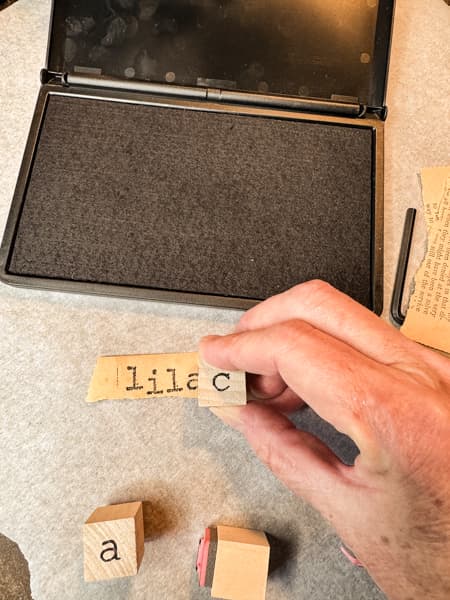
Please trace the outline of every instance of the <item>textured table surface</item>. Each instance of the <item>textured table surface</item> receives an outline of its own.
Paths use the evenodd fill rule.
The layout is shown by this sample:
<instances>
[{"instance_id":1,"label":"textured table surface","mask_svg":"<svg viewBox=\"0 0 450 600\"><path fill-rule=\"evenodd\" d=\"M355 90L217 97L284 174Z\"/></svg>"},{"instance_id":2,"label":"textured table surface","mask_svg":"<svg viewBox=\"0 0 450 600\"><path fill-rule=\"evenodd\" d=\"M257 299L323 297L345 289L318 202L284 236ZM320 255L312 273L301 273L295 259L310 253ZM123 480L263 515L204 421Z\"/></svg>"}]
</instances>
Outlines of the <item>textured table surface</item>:
<instances>
[{"instance_id":1,"label":"textured table surface","mask_svg":"<svg viewBox=\"0 0 450 600\"><path fill-rule=\"evenodd\" d=\"M234 311L22 290L0 285L0 399L2 410L0 436L0 532L18 543L30 566L33 599L192 599L209 597L196 586L194 565L197 540L206 525L220 523L264 529L279 538L283 562L269 580L267 600L326 598L379 600L383 597L363 570L352 567L339 552L339 541L317 513L285 489L257 461L238 434L227 430L208 411L200 410L191 401L167 400L157 403L105 403L88 407L84 400L96 356L102 354L185 351L195 349L202 334L228 332L240 316ZM385 313L389 303L405 210L409 206L421 207L418 173L422 167L449 163L448 67L450 10L442 0L397 0L388 95L389 116L386 124L385 181ZM5 225L39 87L39 70L45 63L50 1L21 0L0 13L0 232ZM82 581L81 525L94 508L103 504L141 499L147 501L149 539L140 573L136 578L88 585ZM309 415L302 416L303 426L317 430L345 457L353 451L349 445ZM419 218L412 266L418 265L424 246L424 224ZM7 560L8 544L0 544L1 564Z\"/></svg>"}]
</instances>

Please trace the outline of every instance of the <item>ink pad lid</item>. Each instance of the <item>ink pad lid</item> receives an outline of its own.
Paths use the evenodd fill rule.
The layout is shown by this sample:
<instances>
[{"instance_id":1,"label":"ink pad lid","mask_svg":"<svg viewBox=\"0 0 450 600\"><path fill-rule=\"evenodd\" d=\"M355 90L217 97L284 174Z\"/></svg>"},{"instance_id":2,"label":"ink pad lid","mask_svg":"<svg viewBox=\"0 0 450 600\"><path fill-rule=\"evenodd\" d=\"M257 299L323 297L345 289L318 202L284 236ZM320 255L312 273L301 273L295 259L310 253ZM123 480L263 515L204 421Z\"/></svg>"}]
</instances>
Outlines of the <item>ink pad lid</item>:
<instances>
[{"instance_id":1,"label":"ink pad lid","mask_svg":"<svg viewBox=\"0 0 450 600\"><path fill-rule=\"evenodd\" d=\"M49 42L47 69L56 73L82 74L123 81L142 81L174 86L184 86L332 100L351 100L376 111L384 107L394 0L281 0L234 0L204 2L200 0L55 0Z\"/></svg>"},{"instance_id":2,"label":"ink pad lid","mask_svg":"<svg viewBox=\"0 0 450 600\"><path fill-rule=\"evenodd\" d=\"M394 0L337 0L325 10L320 0L211 1L191 0L54 0L46 67L17 186L0 251L0 280L15 285L244 309L299 282L320 277L379 314L383 298L383 121L386 115L384 99Z\"/></svg>"}]
</instances>

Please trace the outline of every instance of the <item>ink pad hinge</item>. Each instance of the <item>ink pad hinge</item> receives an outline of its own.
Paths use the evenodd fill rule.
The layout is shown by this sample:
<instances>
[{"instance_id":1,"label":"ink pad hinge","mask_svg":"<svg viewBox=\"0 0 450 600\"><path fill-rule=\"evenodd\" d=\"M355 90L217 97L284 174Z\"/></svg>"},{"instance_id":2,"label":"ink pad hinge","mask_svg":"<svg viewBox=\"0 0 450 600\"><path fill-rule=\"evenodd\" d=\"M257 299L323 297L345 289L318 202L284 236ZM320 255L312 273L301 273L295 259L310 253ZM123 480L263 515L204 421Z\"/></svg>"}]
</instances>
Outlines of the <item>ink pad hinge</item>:
<instances>
[{"instance_id":1,"label":"ink pad hinge","mask_svg":"<svg viewBox=\"0 0 450 600\"><path fill-rule=\"evenodd\" d=\"M367 109L355 99L345 101L332 99L327 100L256 93L201 87L170 85L152 82L140 81L126 81L87 74L75 73L59 74L44 70L44 83L55 82L64 85L69 85L93 87L129 92L145 93L228 104L251 106L266 108L294 110L302 112L317 113L358 118L363 117Z\"/></svg>"},{"instance_id":2,"label":"ink pad hinge","mask_svg":"<svg viewBox=\"0 0 450 600\"><path fill-rule=\"evenodd\" d=\"M55 84L68 85L66 80L67 74L59 72L52 71L44 68L40 72L40 80L43 85L51 83Z\"/></svg>"}]
</instances>

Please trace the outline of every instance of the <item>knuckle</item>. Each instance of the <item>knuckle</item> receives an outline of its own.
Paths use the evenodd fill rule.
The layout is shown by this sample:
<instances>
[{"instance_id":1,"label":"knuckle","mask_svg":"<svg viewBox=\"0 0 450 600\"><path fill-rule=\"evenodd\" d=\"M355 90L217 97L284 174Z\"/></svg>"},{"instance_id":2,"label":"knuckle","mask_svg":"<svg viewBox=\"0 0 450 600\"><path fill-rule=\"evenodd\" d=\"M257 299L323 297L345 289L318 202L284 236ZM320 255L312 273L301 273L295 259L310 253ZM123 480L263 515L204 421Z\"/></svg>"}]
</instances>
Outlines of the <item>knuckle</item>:
<instances>
[{"instance_id":1,"label":"knuckle","mask_svg":"<svg viewBox=\"0 0 450 600\"><path fill-rule=\"evenodd\" d=\"M410 359L408 355L406 362L400 363L392 363L389 365L406 374L408 379L420 385L425 389L432 390L436 392L449 393L450 387L448 383L441 375L438 371L429 368L425 363L415 360ZM401 347L398 354L402 351Z\"/></svg>"},{"instance_id":2,"label":"knuckle","mask_svg":"<svg viewBox=\"0 0 450 600\"><path fill-rule=\"evenodd\" d=\"M254 443L254 449L257 455L260 459L272 472L278 476L282 476L288 465L289 461L289 456L284 455L280 450L279 436L284 434L291 430L290 426L284 425L286 426L277 427L275 432L274 430L271 435L267 436L263 439L256 440Z\"/></svg>"},{"instance_id":3,"label":"knuckle","mask_svg":"<svg viewBox=\"0 0 450 600\"><path fill-rule=\"evenodd\" d=\"M255 451L260 460L273 472L277 470L274 464L274 457L272 445L270 442L263 443L265 444L259 443L255 444Z\"/></svg>"},{"instance_id":4,"label":"knuckle","mask_svg":"<svg viewBox=\"0 0 450 600\"><path fill-rule=\"evenodd\" d=\"M312 304L321 303L334 300L338 292L331 284L319 279L314 279L298 285L291 290L297 298Z\"/></svg>"},{"instance_id":5,"label":"knuckle","mask_svg":"<svg viewBox=\"0 0 450 600\"><path fill-rule=\"evenodd\" d=\"M243 330L247 329L252 326L251 325L253 321L253 313L251 310L244 313L244 314L239 320L238 325L238 329L242 331Z\"/></svg>"},{"instance_id":6,"label":"knuckle","mask_svg":"<svg viewBox=\"0 0 450 600\"><path fill-rule=\"evenodd\" d=\"M299 319L294 319L292 320L286 321L279 324L275 327L275 334L277 341L277 351L286 351L294 349L299 343L303 339L313 331L313 326L306 322Z\"/></svg>"},{"instance_id":7,"label":"knuckle","mask_svg":"<svg viewBox=\"0 0 450 600\"><path fill-rule=\"evenodd\" d=\"M239 334L234 334L229 336L228 341L228 350L229 356L233 356L237 360L241 359L245 349L244 347L245 337L238 333Z\"/></svg>"}]
</instances>

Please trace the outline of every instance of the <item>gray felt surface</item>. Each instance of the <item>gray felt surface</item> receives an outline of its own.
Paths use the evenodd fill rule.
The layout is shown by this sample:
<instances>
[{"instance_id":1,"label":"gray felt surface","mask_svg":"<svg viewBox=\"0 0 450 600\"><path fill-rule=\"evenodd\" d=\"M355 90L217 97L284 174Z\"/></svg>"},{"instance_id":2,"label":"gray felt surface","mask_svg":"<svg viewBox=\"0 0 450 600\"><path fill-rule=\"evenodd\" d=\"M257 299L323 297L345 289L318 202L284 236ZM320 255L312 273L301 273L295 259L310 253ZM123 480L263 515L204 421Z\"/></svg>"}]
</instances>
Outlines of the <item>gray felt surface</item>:
<instances>
[{"instance_id":1,"label":"gray felt surface","mask_svg":"<svg viewBox=\"0 0 450 600\"><path fill-rule=\"evenodd\" d=\"M371 299L372 131L362 128L161 108L51 95L49 102L10 265L11 273L83 281L109 283L260 299L312 278L323 278L369 307Z\"/></svg>"},{"instance_id":2,"label":"gray felt surface","mask_svg":"<svg viewBox=\"0 0 450 600\"><path fill-rule=\"evenodd\" d=\"M206 600L208 593L199 591L195 583L194 560L199 537L206 526L221 522L265 528L284 542L284 561L269 579L267 600L379 600L383 598L364 571L351 566L339 551L339 541L319 515L287 491L252 455L241 437L192 404L182 400L153 405L145 403L104 403L92 408L85 405L84 398L96 357L100 354L185 351L195 349L201 334L230 332L241 314L235 311L19 289L0 284L0 403L2 407L0 433L0 531L18 544L29 564L33 600ZM411 205L423 210L417 174L421 167L448 164L449 118L448 89L450 8L441 0L398 0L388 95L389 117L386 124L385 249L385 308L389 305L405 210ZM38 71L45 63L50 1L20 0L0 13L0 75L5 85L0 87L0 230L5 225L39 88ZM149 500L152 539L146 542L145 558L137 578L89 585L82 582L81 526L97 505L136 499ZM423 218L418 220L411 271L420 263L425 242ZM0 578L13 592L28 583L2 578L7 569L0 568ZM9 561L10 547L0 546L2 561ZM15 569L18 580L23 570Z\"/></svg>"}]
</instances>

